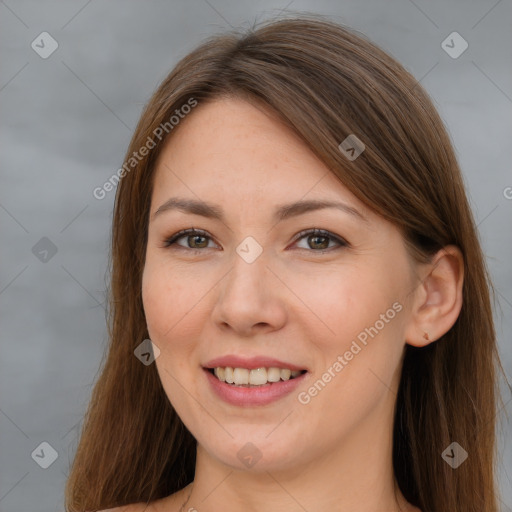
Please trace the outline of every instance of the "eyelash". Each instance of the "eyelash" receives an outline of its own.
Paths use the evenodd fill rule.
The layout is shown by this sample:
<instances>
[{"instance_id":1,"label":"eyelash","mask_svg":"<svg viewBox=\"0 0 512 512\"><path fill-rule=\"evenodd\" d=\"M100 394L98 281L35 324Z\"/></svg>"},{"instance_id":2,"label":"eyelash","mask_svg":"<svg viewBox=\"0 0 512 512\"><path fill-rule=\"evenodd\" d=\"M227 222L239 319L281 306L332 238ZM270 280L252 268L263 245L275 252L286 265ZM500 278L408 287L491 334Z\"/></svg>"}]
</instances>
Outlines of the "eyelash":
<instances>
[{"instance_id":1,"label":"eyelash","mask_svg":"<svg viewBox=\"0 0 512 512\"><path fill-rule=\"evenodd\" d=\"M169 248L174 245L177 248L182 249L196 253L202 252L209 247L198 249L180 246L176 242L187 235L189 236L196 235L211 239L207 232L194 228L190 228L179 232L164 240L163 248ZM314 235L329 238L335 241L339 244L338 248L351 246L350 244L342 238L328 231L316 228L304 230L297 234L293 243L294 243L309 235L309 236ZM333 247L321 250L305 249L311 252L323 254L332 251Z\"/></svg>"}]
</instances>

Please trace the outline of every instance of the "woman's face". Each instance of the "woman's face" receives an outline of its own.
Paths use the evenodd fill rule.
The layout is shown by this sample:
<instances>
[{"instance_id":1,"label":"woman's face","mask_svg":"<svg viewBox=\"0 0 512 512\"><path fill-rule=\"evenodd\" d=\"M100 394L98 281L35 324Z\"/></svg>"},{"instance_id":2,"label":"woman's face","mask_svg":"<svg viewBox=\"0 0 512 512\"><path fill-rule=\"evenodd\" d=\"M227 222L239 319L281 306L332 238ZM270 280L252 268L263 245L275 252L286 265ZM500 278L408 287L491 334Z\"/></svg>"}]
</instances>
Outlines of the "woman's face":
<instances>
[{"instance_id":1,"label":"woman's face","mask_svg":"<svg viewBox=\"0 0 512 512\"><path fill-rule=\"evenodd\" d=\"M352 453L354 460L376 443L389 443L398 383L416 271L397 228L363 206L293 133L261 110L241 100L225 99L198 106L182 123L167 144L158 161L151 205L147 251L143 279L143 300L150 338L161 351L155 362L167 397L208 458L237 468L276 469L298 468L314 459ZM315 201L341 203L341 207L283 209L283 205ZM209 204L195 209L171 206L170 199ZM194 228L200 233L180 235L172 244L167 243L177 232ZM220 366L215 377L211 369Z\"/></svg>"}]
</instances>

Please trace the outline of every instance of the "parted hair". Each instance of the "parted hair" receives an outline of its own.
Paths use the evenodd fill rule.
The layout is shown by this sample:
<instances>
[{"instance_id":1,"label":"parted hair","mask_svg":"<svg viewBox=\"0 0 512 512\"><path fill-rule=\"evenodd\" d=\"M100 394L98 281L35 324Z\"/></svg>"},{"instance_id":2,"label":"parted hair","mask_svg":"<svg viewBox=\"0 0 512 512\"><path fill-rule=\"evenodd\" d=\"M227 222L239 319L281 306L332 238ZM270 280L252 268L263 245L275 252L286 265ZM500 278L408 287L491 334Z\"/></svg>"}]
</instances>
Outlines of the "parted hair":
<instances>
[{"instance_id":1,"label":"parted hair","mask_svg":"<svg viewBox=\"0 0 512 512\"><path fill-rule=\"evenodd\" d=\"M155 135L155 131L192 98L200 104L224 97L240 98L267 107L284 121L359 200L400 229L412 257L425 262L440 248L452 243L460 248L464 261L463 307L455 324L442 338L422 348L406 345L395 411L393 442L393 463L396 481L406 499L424 512L497 512L495 420L498 392L496 377L499 361L491 306L492 286L453 146L437 110L420 84L404 67L364 36L322 16L306 14L263 22L249 29L229 31L208 38L177 63L146 104L127 150L126 160ZM150 206L156 161L166 141L179 129L177 124L120 179L116 193L112 227L108 322L108 349L88 405L66 487L66 512L94 511L137 502L150 502L180 490L194 479L196 441L179 418L164 391L154 364L145 366L134 356L134 350L148 335L141 294ZM455 470L440 455L455 440L469 453L469 458ZM365 151L352 162L339 150L339 144L352 133L365 144Z\"/></svg>"}]
</instances>

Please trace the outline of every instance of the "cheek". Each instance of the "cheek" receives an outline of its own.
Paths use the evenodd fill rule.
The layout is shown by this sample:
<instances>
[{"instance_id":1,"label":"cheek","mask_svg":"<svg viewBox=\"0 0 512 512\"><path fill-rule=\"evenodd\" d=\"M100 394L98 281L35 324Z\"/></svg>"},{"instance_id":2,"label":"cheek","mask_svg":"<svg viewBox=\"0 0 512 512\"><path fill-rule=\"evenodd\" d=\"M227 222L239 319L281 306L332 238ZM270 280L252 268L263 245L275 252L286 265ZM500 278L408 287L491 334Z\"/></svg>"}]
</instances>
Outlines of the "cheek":
<instances>
[{"instance_id":1,"label":"cheek","mask_svg":"<svg viewBox=\"0 0 512 512\"><path fill-rule=\"evenodd\" d=\"M152 340L158 344L167 345L169 340L179 332L185 324L183 321L190 312L194 304L198 301L196 289L190 282L180 277L180 273L171 269L166 265L156 262L148 261L144 269L142 284L142 298L148 330Z\"/></svg>"},{"instance_id":2,"label":"cheek","mask_svg":"<svg viewBox=\"0 0 512 512\"><path fill-rule=\"evenodd\" d=\"M163 387L173 406L179 411L186 410L189 397L184 393L185 383L189 381L189 375L190 371L187 365L194 347L193 341L197 335L192 332L186 332L188 315L194 302L192 294L186 292L191 289L178 277L179 273L169 271L168 266L149 259L146 263L144 270L142 282L142 297L149 337L160 348L160 354L155 363Z\"/></svg>"},{"instance_id":3,"label":"cheek","mask_svg":"<svg viewBox=\"0 0 512 512\"><path fill-rule=\"evenodd\" d=\"M307 323L311 340L318 340L323 346L323 350L339 352L348 347L353 339L376 323L379 331L390 331L391 320L382 325L381 315L384 314L386 321L397 316L391 305L398 300L399 293L387 277L376 268L367 267L361 268L355 266L335 268L331 271L312 274L301 273L299 278L294 278L292 290L301 303L297 302L298 311L304 309L303 322ZM390 313L386 316L388 309Z\"/></svg>"},{"instance_id":4,"label":"cheek","mask_svg":"<svg viewBox=\"0 0 512 512\"><path fill-rule=\"evenodd\" d=\"M393 387L393 383L404 345L404 319L406 314L404 306L400 301L400 294L392 275L368 266L363 270L354 268L344 272L333 272L323 278L303 281L303 287L297 286L299 296L308 298L306 302L310 309L304 317L307 321L302 325L307 331L306 337L314 342L316 355L315 378L322 380L316 388L324 390L323 383L329 389L317 403L325 405L335 402L348 407L356 407L367 405L386 393L387 386Z\"/></svg>"},{"instance_id":5,"label":"cheek","mask_svg":"<svg viewBox=\"0 0 512 512\"><path fill-rule=\"evenodd\" d=\"M168 306L169 297L171 297L167 292L167 284L165 279L158 279L158 272L156 272L154 266L150 263L146 262L143 274L142 283L142 298L145 315L149 333L152 340L160 346L159 341L165 331L165 325L168 315L164 314Z\"/></svg>"}]
</instances>

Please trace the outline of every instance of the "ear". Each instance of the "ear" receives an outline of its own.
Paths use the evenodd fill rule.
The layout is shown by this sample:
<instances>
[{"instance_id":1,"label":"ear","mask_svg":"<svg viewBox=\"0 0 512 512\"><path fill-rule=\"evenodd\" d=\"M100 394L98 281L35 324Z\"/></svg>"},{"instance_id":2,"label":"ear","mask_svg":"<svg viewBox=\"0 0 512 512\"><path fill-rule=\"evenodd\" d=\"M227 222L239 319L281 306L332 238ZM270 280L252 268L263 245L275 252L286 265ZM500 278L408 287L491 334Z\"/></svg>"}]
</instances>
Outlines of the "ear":
<instances>
[{"instance_id":1,"label":"ear","mask_svg":"<svg viewBox=\"0 0 512 512\"><path fill-rule=\"evenodd\" d=\"M462 305L462 294L464 271L464 262L460 249L452 244L438 251L427 266L426 274L415 291L411 314L411 323L406 327L405 338L407 344L421 348L442 337L455 323L460 313Z\"/></svg>"}]
</instances>

